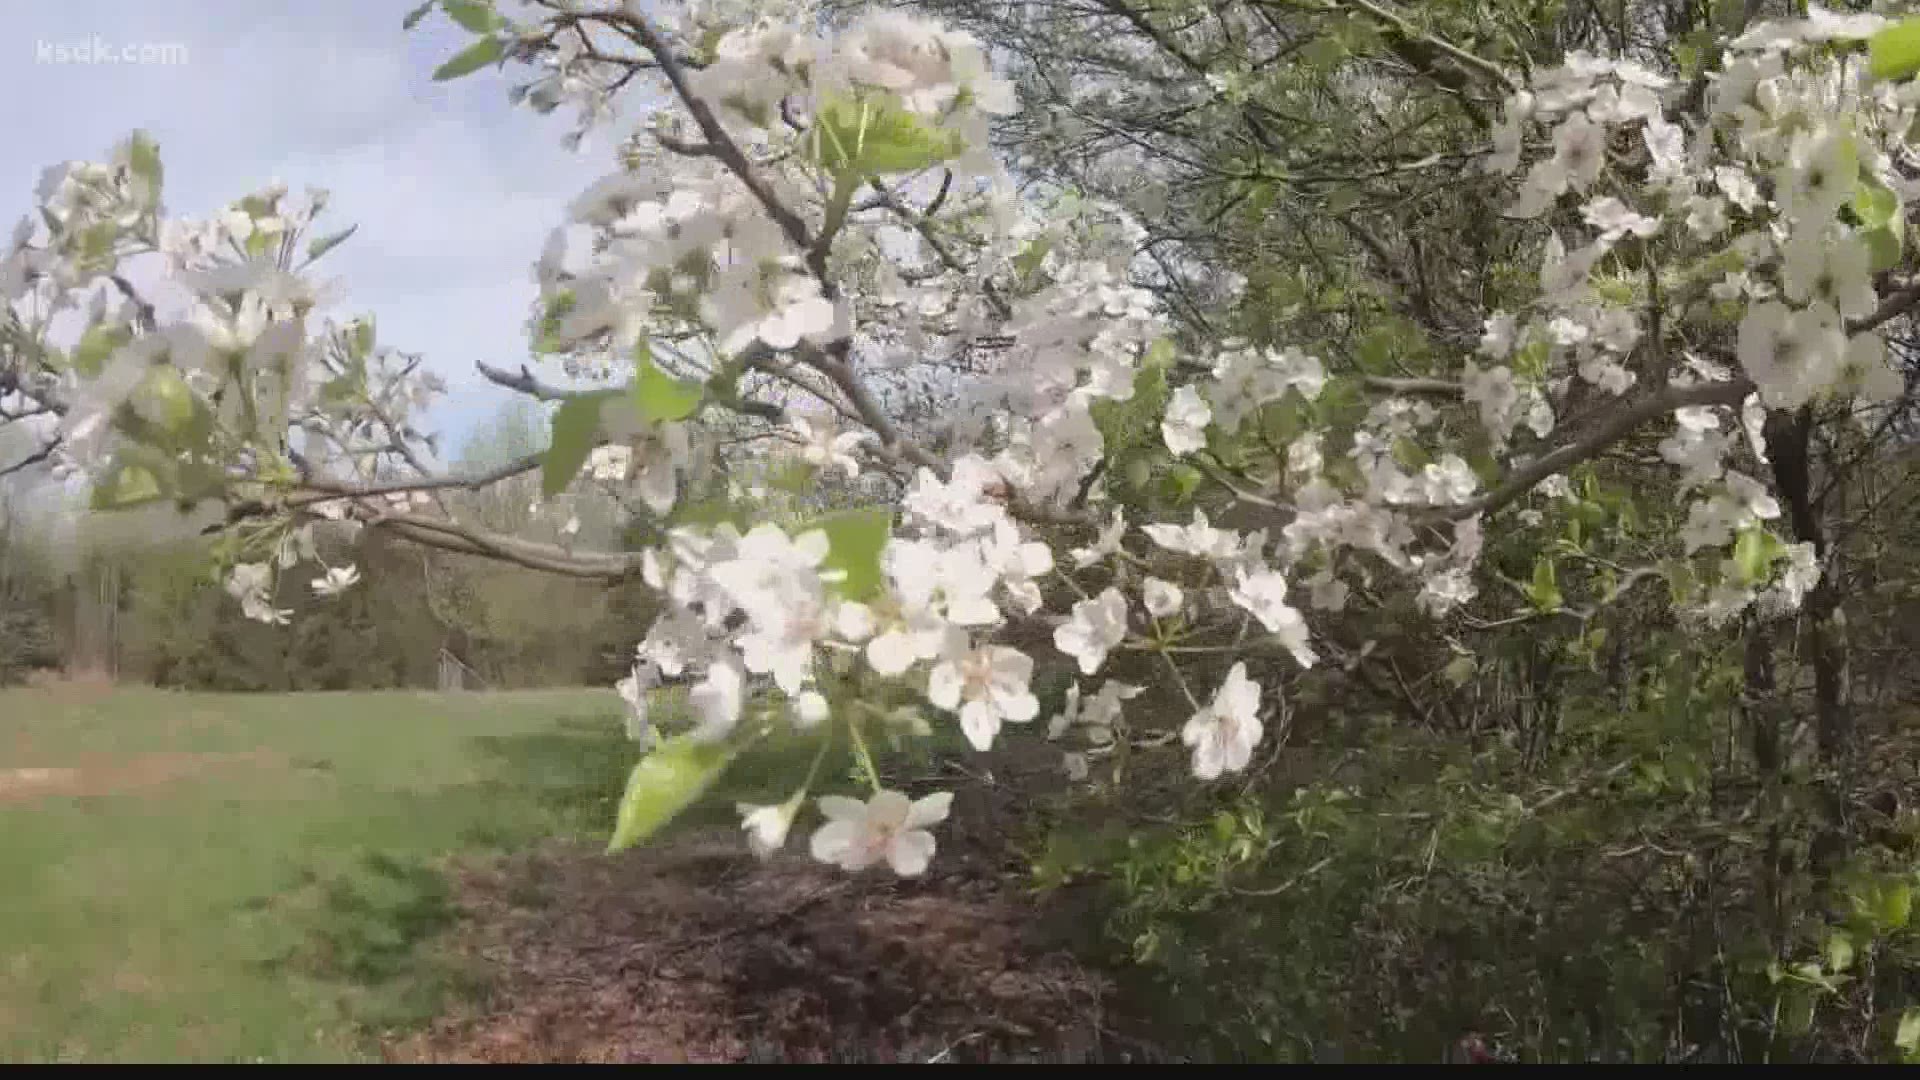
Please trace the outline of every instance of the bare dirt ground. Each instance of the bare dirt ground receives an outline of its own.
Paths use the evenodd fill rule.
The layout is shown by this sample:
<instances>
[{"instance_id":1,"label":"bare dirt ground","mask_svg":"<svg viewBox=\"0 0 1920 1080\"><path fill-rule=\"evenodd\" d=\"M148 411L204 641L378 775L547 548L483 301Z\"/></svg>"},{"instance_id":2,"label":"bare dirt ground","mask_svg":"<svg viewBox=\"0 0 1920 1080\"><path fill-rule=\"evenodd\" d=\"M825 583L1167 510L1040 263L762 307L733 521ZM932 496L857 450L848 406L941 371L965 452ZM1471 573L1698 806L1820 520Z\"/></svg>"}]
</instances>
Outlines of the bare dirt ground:
<instances>
[{"instance_id":1,"label":"bare dirt ground","mask_svg":"<svg viewBox=\"0 0 1920 1080\"><path fill-rule=\"evenodd\" d=\"M386 1047L388 1060L415 1062L1073 1062L1138 1060L1152 1055L1112 1030L1109 983L1074 960L1047 928L1071 917L1030 894L991 838L959 822L924 880L900 881L883 870L852 876L807 860L801 835L782 856L763 864L748 857L733 830L713 829L611 858L577 847L553 846L463 875L457 952L492 974L484 999Z\"/></svg>"},{"instance_id":2,"label":"bare dirt ground","mask_svg":"<svg viewBox=\"0 0 1920 1080\"><path fill-rule=\"evenodd\" d=\"M158 786L190 777L212 768L245 764L256 766L271 764L278 759L266 750L237 753L155 753L126 758L102 758L64 766L37 766L0 769L0 803L26 802L44 798L110 795Z\"/></svg>"}]
</instances>

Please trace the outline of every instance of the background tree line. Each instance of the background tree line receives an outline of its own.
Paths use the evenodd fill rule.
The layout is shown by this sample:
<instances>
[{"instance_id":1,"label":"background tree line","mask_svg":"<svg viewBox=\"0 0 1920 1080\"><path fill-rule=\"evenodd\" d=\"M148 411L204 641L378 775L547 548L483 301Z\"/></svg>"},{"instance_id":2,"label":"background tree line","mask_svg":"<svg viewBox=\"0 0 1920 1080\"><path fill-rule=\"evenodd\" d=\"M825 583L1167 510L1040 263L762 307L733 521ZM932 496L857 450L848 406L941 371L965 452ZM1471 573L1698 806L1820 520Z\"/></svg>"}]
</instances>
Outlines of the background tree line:
<instances>
[{"instance_id":1,"label":"background tree line","mask_svg":"<svg viewBox=\"0 0 1920 1080\"><path fill-rule=\"evenodd\" d=\"M541 577L477 558L425 551L372 532L321 544L331 562L357 564L363 583L334 598L316 599L300 574L282 580L275 603L296 613L287 626L269 627L245 619L212 572L206 543L189 542L156 551L110 516L78 513L56 484L0 486L0 683L23 680L33 670L55 670L183 689L262 692L435 687L443 647L497 688L608 684L624 675L652 613L643 589ZM627 526L626 510L613 500L581 495L541 505L537 477L524 477L483 490L452 494L460 512L497 528L560 537L574 518L581 542L616 543ZM531 404L514 404L486 422L468 439L457 464L475 469L542 448L544 419Z\"/></svg>"}]
</instances>

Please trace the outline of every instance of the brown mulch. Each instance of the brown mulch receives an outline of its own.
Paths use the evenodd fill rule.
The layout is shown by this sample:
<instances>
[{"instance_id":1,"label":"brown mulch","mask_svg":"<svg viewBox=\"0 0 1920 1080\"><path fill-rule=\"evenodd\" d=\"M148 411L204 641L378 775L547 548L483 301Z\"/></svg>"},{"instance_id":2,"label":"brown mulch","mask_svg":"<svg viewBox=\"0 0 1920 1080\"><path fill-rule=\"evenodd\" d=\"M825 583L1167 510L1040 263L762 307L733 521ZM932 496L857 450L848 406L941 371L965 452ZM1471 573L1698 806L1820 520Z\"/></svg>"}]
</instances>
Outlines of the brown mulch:
<instances>
[{"instance_id":1,"label":"brown mulch","mask_svg":"<svg viewBox=\"0 0 1920 1080\"><path fill-rule=\"evenodd\" d=\"M926 879L901 882L883 870L852 876L807 860L799 828L784 855L762 864L746 854L736 830L712 829L610 858L578 846L556 845L463 873L458 896L465 915L453 949L489 973L485 998L385 1047L388 1060L413 1062L673 1062L1118 1061L1133 1058L1101 1024L1106 982L1049 940L1045 927L1060 917L1024 888L1024 876L961 829L942 837L943 850Z\"/></svg>"}]
</instances>

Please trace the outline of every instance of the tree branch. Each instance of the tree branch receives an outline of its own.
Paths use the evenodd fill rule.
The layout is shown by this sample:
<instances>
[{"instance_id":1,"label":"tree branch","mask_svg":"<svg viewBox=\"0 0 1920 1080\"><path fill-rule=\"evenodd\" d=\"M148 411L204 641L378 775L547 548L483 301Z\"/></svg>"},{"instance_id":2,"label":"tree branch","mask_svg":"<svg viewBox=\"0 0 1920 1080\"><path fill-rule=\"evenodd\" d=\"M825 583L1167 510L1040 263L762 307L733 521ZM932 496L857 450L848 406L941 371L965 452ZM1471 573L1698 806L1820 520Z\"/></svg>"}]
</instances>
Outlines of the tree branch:
<instances>
[{"instance_id":1,"label":"tree branch","mask_svg":"<svg viewBox=\"0 0 1920 1080\"><path fill-rule=\"evenodd\" d=\"M586 389L573 389L556 386L540 379L523 364L516 374L481 361L476 361L476 367L484 378L495 384L541 401L563 401L604 392L608 388ZM776 404L750 399L744 399L721 406L737 412L778 423L784 419L784 411Z\"/></svg>"},{"instance_id":2,"label":"tree branch","mask_svg":"<svg viewBox=\"0 0 1920 1080\"><path fill-rule=\"evenodd\" d=\"M0 468L0 477L5 477L19 472L48 460L60 445L60 440L57 438L52 441L46 443L37 451L10 465Z\"/></svg>"},{"instance_id":3,"label":"tree branch","mask_svg":"<svg viewBox=\"0 0 1920 1080\"><path fill-rule=\"evenodd\" d=\"M635 40L652 54L677 95L704 135L714 154L753 195L799 252L809 252L813 247L811 230L801 217L781 201L730 136L706 102L693 92L680 59L652 24L638 0L627 0L620 11L607 13L605 17L611 22L630 31Z\"/></svg>"},{"instance_id":4,"label":"tree branch","mask_svg":"<svg viewBox=\"0 0 1920 1080\"><path fill-rule=\"evenodd\" d=\"M596 553L574 552L560 546L522 540L450 521L395 512L374 511L367 521L368 526L386 529L422 545L456 553L491 557L533 569L575 577L613 581L625 580L639 572L642 556L638 553Z\"/></svg>"},{"instance_id":5,"label":"tree branch","mask_svg":"<svg viewBox=\"0 0 1920 1080\"><path fill-rule=\"evenodd\" d=\"M1501 484L1477 500L1448 509L1447 518L1459 519L1493 512L1529 491L1538 483L1592 457L1650 421L1663 417L1682 407L1705 405L1737 405L1755 390L1752 383L1743 377L1727 381L1668 388L1606 415L1574 441L1516 468Z\"/></svg>"}]
</instances>

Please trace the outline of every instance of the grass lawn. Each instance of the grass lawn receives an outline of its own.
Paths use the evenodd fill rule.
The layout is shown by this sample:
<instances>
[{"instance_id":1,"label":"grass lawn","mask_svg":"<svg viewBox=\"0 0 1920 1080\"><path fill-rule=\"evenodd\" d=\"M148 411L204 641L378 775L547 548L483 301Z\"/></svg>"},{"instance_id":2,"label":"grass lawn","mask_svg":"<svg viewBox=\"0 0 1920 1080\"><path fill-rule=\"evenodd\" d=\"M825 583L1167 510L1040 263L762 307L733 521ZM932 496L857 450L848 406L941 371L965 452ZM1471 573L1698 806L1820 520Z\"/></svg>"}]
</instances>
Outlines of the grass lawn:
<instances>
[{"instance_id":1,"label":"grass lawn","mask_svg":"<svg viewBox=\"0 0 1920 1080\"><path fill-rule=\"evenodd\" d=\"M603 837L632 755L620 733L617 699L607 690L454 695L400 692L271 696L65 689L0 692L0 1060L341 1060L369 1054L367 1031L419 1022L470 974L437 960L427 942L454 917L443 868L447 856L515 847L555 833Z\"/></svg>"}]
</instances>

